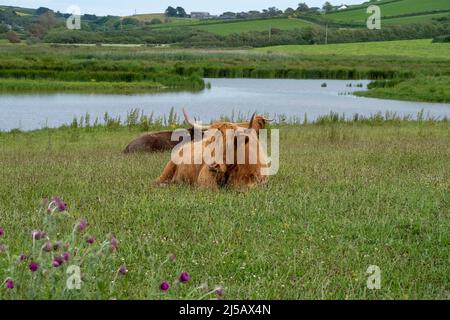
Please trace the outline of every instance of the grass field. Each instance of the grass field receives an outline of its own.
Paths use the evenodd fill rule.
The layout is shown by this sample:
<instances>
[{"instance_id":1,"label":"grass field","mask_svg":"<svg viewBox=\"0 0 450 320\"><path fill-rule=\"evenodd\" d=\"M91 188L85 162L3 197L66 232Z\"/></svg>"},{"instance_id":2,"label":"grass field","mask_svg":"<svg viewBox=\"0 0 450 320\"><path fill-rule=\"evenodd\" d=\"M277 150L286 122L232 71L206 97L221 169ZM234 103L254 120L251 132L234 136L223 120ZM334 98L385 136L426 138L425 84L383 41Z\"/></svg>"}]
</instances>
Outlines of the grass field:
<instances>
[{"instance_id":1,"label":"grass field","mask_svg":"<svg viewBox=\"0 0 450 320\"><path fill-rule=\"evenodd\" d=\"M195 27L196 28L217 34L222 35L226 35L234 33L240 33L252 31L265 31L269 32L270 28L275 28L285 30L295 29L299 29L306 26L311 26L312 23L298 19L293 19L281 18L279 19L267 19L247 21L221 23L200 25Z\"/></svg>"},{"instance_id":2,"label":"grass field","mask_svg":"<svg viewBox=\"0 0 450 320\"><path fill-rule=\"evenodd\" d=\"M149 81L131 82L118 82L72 81L32 80L12 79L0 79L0 92L6 92L10 93L15 92L19 93L26 92L56 92L101 93L112 93L117 94L119 91L121 94L142 93L155 92L168 89L159 83Z\"/></svg>"},{"instance_id":3,"label":"grass field","mask_svg":"<svg viewBox=\"0 0 450 320\"><path fill-rule=\"evenodd\" d=\"M385 3L374 3L375 5L379 5L381 10L381 16L386 17L417 13L418 14L423 13L425 14L431 11L444 10L450 10L450 2L446 0L429 0L425 1L421 0L400 0L398 1L388 1ZM360 8L330 13L325 15L326 18L331 20L343 22L355 22L364 23L367 19L369 15L366 11L368 3Z\"/></svg>"},{"instance_id":4,"label":"grass field","mask_svg":"<svg viewBox=\"0 0 450 320\"><path fill-rule=\"evenodd\" d=\"M7 278L14 279L15 289L0 288L0 299L24 298L61 299L71 298L116 299L204 299L215 298L214 287L223 286L227 299L449 299L450 182L450 126L448 122L405 122L332 124L281 127L280 171L267 185L245 194L224 190L218 192L202 191L186 186L151 188L149 183L159 175L171 155L164 154L125 156L120 153L126 143L140 133L133 130L77 129L42 130L28 133L0 133L2 180L0 186L0 227L5 230L0 243L6 245L0 253L0 282ZM79 237L79 253L92 247L84 241L89 234L97 237L98 244L112 232L119 241L119 250L110 256L102 253L81 262L75 255L59 269L50 266L51 253L31 254L31 230L44 230L43 218L47 213L38 211L42 197L60 195L68 205L68 214L56 214L51 241L62 240L65 231L72 228L55 229L56 225L67 225L84 217L89 225ZM80 263L84 281L80 290L64 291L67 265ZM371 264L379 266L382 273L381 290L368 291L366 271ZM185 284L176 284L173 279L182 271L190 272L191 280ZM37 273L29 273L27 264L32 259L42 262ZM164 279L173 286L166 294L158 288ZM27 262L14 262L22 252L30 256ZM124 264L129 274L118 276L117 269ZM176 255L175 263L166 259L171 253Z\"/></svg>"},{"instance_id":5,"label":"grass field","mask_svg":"<svg viewBox=\"0 0 450 320\"><path fill-rule=\"evenodd\" d=\"M448 12L446 13L426 14L417 16L403 17L388 19L383 19L381 23L382 23L382 27L384 25L392 26L390 25L400 25L407 24L424 23L429 22L436 18L449 17L450 13Z\"/></svg>"},{"instance_id":6,"label":"grass field","mask_svg":"<svg viewBox=\"0 0 450 320\"><path fill-rule=\"evenodd\" d=\"M441 59L450 60L450 45L446 43L432 43L432 40L425 40L383 41L385 42L372 42L341 44L319 45L314 46L294 45L268 47L255 49L254 50L258 51L278 53L300 54L307 55L329 55L340 56L341 58L355 56L390 56L395 57L395 56L411 58L436 59Z\"/></svg>"},{"instance_id":7,"label":"grass field","mask_svg":"<svg viewBox=\"0 0 450 320\"><path fill-rule=\"evenodd\" d=\"M416 101L426 101L446 103L450 103L450 76L444 77L422 77L404 80L392 86L378 88L375 86L368 91L362 92L356 92L355 94L359 96L389 99L409 100Z\"/></svg>"}]
</instances>

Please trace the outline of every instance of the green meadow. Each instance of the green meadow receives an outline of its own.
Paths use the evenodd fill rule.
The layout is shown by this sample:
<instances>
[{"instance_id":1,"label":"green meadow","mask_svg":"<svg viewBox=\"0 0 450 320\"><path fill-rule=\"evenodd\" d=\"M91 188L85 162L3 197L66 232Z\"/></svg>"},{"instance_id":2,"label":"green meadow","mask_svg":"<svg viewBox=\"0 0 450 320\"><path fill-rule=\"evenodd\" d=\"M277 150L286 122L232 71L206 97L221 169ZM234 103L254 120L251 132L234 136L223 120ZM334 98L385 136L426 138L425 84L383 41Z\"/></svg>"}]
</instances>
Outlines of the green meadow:
<instances>
[{"instance_id":1,"label":"green meadow","mask_svg":"<svg viewBox=\"0 0 450 320\"><path fill-rule=\"evenodd\" d=\"M450 3L446 0L429 0L425 1L421 0L398 0L396 1L382 1L372 4L380 6L381 12L381 16L386 18L399 16L402 15L414 15L419 16L423 14L428 14L432 11L450 11ZM364 23L367 19L368 15L366 11L369 4L367 2L365 5L350 7L350 9L331 13L325 15L325 18L335 21L346 22L355 22Z\"/></svg>"},{"instance_id":2,"label":"green meadow","mask_svg":"<svg viewBox=\"0 0 450 320\"><path fill-rule=\"evenodd\" d=\"M443 43L434 43L429 39L413 40L389 41L355 43L320 45L313 45L309 46L303 45L295 45L277 46L253 49L256 51L278 53L283 53L309 55L338 56L345 60L346 57L361 56L371 57L374 56L396 57L415 58L420 58L424 60L431 59L435 59L450 60L450 45Z\"/></svg>"},{"instance_id":3,"label":"green meadow","mask_svg":"<svg viewBox=\"0 0 450 320\"><path fill-rule=\"evenodd\" d=\"M26 132L0 133L2 180L0 187L0 226L5 230L0 242L7 247L0 253L0 279L14 279L15 290L0 289L0 299L207 299L216 298L215 287L224 288L224 299L449 299L450 181L449 122L386 120L381 117L370 120L345 123L329 116L316 124L280 125L280 170L268 183L245 194L224 189L214 193L188 186L151 187L151 182L160 174L171 153L123 155L120 150L141 132L133 127L70 127ZM87 221L86 231L75 235L77 246L69 248L71 259L58 268L51 267L51 258L55 253L38 253L42 240L32 252L31 231L36 230L50 231L55 224L65 226L51 234L48 239L56 243L72 230L70 224L83 218ZM55 213L52 221L41 207L41 198L60 195L68 205L67 213ZM65 291L67 266L80 263L83 280L80 290ZM382 278L380 290L369 290L366 285L369 265L379 266ZM117 253L99 249L101 242L112 233L119 242ZM179 284L174 280L183 270L191 275L189 283ZM40 261L39 270L32 274L28 269L30 260ZM158 289L161 281L168 281L172 287L166 293ZM94 236L98 241L92 245L86 243L87 236ZM18 260L19 254L27 254L28 260L24 262ZM120 266L125 266L128 273L123 275L118 272Z\"/></svg>"}]
</instances>

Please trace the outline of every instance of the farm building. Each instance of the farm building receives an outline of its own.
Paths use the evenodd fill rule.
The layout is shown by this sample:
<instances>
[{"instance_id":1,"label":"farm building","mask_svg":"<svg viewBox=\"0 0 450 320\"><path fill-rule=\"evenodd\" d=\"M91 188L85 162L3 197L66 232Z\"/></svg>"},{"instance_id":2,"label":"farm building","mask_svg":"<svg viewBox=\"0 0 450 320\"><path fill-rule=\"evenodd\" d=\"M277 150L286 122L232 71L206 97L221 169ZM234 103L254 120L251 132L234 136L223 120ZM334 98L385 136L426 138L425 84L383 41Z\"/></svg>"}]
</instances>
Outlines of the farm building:
<instances>
[{"instance_id":1,"label":"farm building","mask_svg":"<svg viewBox=\"0 0 450 320\"><path fill-rule=\"evenodd\" d=\"M207 19L211 17L210 13L208 12L191 12L191 18L200 19Z\"/></svg>"}]
</instances>

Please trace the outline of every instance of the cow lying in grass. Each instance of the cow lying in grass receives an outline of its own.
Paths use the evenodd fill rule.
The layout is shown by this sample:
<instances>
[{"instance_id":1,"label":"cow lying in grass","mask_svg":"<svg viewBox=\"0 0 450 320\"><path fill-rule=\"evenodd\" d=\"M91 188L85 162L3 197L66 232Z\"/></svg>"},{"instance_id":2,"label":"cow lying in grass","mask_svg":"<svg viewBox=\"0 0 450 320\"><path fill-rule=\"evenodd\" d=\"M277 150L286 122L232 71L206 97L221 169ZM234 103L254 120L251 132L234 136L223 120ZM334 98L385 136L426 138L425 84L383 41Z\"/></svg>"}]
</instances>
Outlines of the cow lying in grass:
<instances>
[{"instance_id":1,"label":"cow lying in grass","mask_svg":"<svg viewBox=\"0 0 450 320\"><path fill-rule=\"evenodd\" d=\"M173 152L172 157L161 175L154 183L158 186L172 184L188 184L213 189L225 186L244 191L256 185L266 183L267 177L262 174L262 169L267 167L267 160L258 139L259 125L254 115L245 128L237 124L226 122L220 122L207 126L201 126L191 121L185 111L184 113L186 120L195 130L200 130L205 133L204 139L181 146ZM214 148L220 143L223 147L222 154L216 153L218 149ZM238 159L239 148L245 152L243 159ZM174 156L178 159L184 159L181 163L174 162ZM231 129L233 135L227 134ZM197 163L195 159L201 159Z\"/></svg>"},{"instance_id":2,"label":"cow lying in grass","mask_svg":"<svg viewBox=\"0 0 450 320\"><path fill-rule=\"evenodd\" d=\"M162 131L164 132L149 133L141 136L130 142L124 150L123 153L128 154L140 152L145 152L150 153L155 152L159 152L171 150L180 142L171 140L173 131ZM187 132L191 137L192 140L194 137L194 129L190 128Z\"/></svg>"},{"instance_id":3,"label":"cow lying in grass","mask_svg":"<svg viewBox=\"0 0 450 320\"><path fill-rule=\"evenodd\" d=\"M171 150L177 145L178 145L179 141L171 141L173 131L162 131L164 132L148 133L143 135L130 142L124 150L123 153L126 154L130 154L140 152L152 153L153 152L159 152ZM261 116L255 116L253 122L254 122L253 127L258 130L265 128L268 121L267 119ZM194 138L194 127L187 129L190 136L192 141ZM238 126L243 128L247 128L250 123L247 122L235 124Z\"/></svg>"}]
</instances>

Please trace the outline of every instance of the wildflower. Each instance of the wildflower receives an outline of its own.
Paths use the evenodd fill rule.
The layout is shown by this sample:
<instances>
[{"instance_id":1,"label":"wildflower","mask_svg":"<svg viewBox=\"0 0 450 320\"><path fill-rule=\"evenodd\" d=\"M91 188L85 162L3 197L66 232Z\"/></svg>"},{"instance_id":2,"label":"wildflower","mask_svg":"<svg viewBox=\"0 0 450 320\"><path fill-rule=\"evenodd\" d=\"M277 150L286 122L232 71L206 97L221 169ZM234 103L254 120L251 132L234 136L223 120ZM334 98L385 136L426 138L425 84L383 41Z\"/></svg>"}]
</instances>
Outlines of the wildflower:
<instances>
[{"instance_id":1,"label":"wildflower","mask_svg":"<svg viewBox=\"0 0 450 320\"><path fill-rule=\"evenodd\" d=\"M29 265L29 270L32 272L36 272L39 268L39 264L35 262L31 262Z\"/></svg>"},{"instance_id":2,"label":"wildflower","mask_svg":"<svg viewBox=\"0 0 450 320\"><path fill-rule=\"evenodd\" d=\"M162 291L168 291L170 287L169 283L165 281L161 283L160 288Z\"/></svg>"},{"instance_id":3,"label":"wildflower","mask_svg":"<svg viewBox=\"0 0 450 320\"><path fill-rule=\"evenodd\" d=\"M54 248L52 243L51 242L47 242L42 246L42 250L46 252L50 252L53 251Z\"/></svg>"},{"instance_id":4,"label":"wildflower","mask_svg":"<svg viewBox=\"0 0 450 320\"><path fill-rule=\"evenodd\" d=\"M217 287L216 287L214 291L217 296L222 297L224 296L224 288L221 286Z\"/></svg>"},{"instance_id":5,"label":"wildflower","mask_svg":"<svg viewBox=\"0 0 450 320\"><path fill-rule=\"evenodd\" d=\"M69 252L65 252L64 254L63 252L63 257L64 261L68 261L70 258L70 253Z\"/></svg>"},{"instance_id":6,"label":"wildflower","mask_svg":"<svg viewBox=\"0 0 450 320\"><path fill-rule=\"evenodd\" d=\"M61 256L55 256L52 262L53 267L58 268L56 267L60 267L64 262L64 258Z\"/></svg>"},{"instance_id":7,"label":"wildflower","mask_svg":"<svg viewBox=\"0 0 450 320\"><path fill-rule=\"evenodd\" d=\"M91 245L95 243L96 239L94 236L89 236L86 241L88 244L92 244Z\"/></svg>"},{"instance_id":8,"label":"wildflower","mask_svg":"<svg viewBox=\"0 0 450 320\"><path fill-rule=\"evenodd\" d=\"M128 272L128 268L127 270L126 266L121 266L118 271L121 275L126 275Z\"/></svg>"},{"instance_id":9,"label":"wildflower","mask_svg":"<svg viewBox=\"0 0 450 320\"><path fill-rule=\"evenodd\" d=\"M19 261L24 261L28 259L28 258L25 254L21 254L19 257Z\"/></svg>"},{"instance_id":10,"label":"wildflower","mask_svg":"<svg viewBox=\"0 0 450 320\"><path fill-rule=\"evenodd\" d=\"M0 227L0 237L4 236L5 232L3 228Z\"/></svg>"},{"instance_id":11,"label":"wildflower","mask_svg":"<svg viewBox=\"0 0 450 320\"><path fill-rule=\"evenodd\" d=\"M60 212L64 212L66 210L67 206L65 202L59 197L54 197L52 200L52 201L56 206L56 207Z\"/></svg>"},{"instance_id":12,"label":"wildflower","mask_svg":"<svg viewBox=\"0 0 450 320\"><path fill-rule=\"evenodd\" d=\"M79 232L83 232L86 227L87 223L86 220L82 219L78 224L77 227L76 227Z\"/></svg>"},{"instance_id":13,"label":"wildflower","mask_svg":"<svg viewBox=\"0 0 450 320\"><path fill-rule=\"evenodd\" d=\"M10 278L9 277L6 281L6 288L9 289L14 289L14 281Z\"/></svg>"},{"instance_id":14,"label":"wildflower","mask_svg":"<svg viewBox=\"0 0 450 320\"><path fill-rule=\"evenodd\" d=\"M190 276L189 273L185 272L182 272L179 277L179 280L183 283L185 283L189 281L190 280Z\"/></svg>"},{"instance_id":15,"label":"wildflower","mask_svg":"<svg viewBox=\"0 0 450 320\"><path fill-rule=\"evenodd\" d=\"M112 251L116 251L118 248L118 241L115 237L114 235L113 235L110 240L110 246Z\"/></svg>"},{"instance_id":16,"label":"wildflower","mask_svg":"<svg viewBox=\"0 0 450 320\"><path fill-rule=\"evenodd\" d=\"M46 232L42 231L41 231L36 230L32 232L32 236L34 240L40 240L46 237L47 236Z\"/></svg>"}]
</instances>

